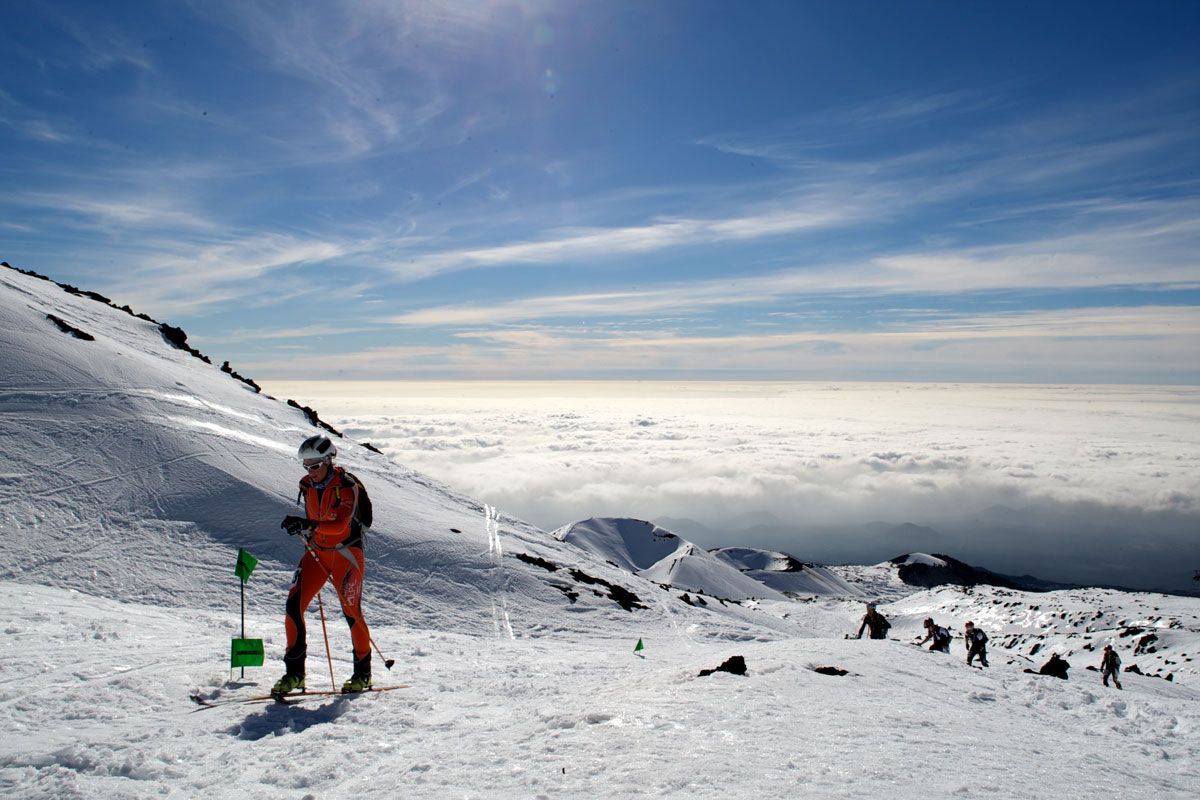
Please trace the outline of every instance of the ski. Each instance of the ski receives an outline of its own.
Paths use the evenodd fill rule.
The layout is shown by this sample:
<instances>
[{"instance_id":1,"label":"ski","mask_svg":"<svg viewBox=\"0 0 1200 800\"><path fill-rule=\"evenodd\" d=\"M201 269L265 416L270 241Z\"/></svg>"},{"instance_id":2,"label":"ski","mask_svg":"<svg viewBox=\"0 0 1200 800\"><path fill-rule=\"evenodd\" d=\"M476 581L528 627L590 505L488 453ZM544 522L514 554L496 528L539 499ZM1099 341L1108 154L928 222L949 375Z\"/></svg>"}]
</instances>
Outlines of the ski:
<instances>
[{"instance_id":1,"label":"ski","mask_svg":"<svg viewBox=\"0 0 1200 800\"><path fill-rule=\"evenodd\" d=\"M263 703L277 703L283 705L293 705L308 699L327 699L337 697L349 697L359 694L379 693L411 687L407 683L387 686L374 687L355 693L345 693L339 690L312 690L282 695L270 693L216 700L212 700L202 697L198 691L188 697L200 707L194 711L199 711L229 705Z\"/></svg>"},{"instance_id":2,"label":"ski","mask_svg":"<svg viewBox=\"0 0 1200 800\"><path fill-rule=\"evenodd\" d=\"M398 684L389 686L373 687L357 692L344 692L340 690L320 690L294 693L281 696L270 695L269 698L274 702L286 705L293 705L308 700L318 699L345 698L374 693L380 693L393 690L409 688L408 684Z\"/></svg>"}]
</instances>

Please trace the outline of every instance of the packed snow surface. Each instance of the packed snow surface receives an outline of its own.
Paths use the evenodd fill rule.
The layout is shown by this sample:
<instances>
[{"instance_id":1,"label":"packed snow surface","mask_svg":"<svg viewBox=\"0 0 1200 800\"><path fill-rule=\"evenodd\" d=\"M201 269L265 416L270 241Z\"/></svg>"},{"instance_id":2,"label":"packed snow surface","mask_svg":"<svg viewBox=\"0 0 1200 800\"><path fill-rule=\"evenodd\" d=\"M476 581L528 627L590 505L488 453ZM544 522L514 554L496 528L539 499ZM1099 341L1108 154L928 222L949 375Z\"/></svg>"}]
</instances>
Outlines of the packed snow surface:
<instances>
[{"instance_id":1,"label":"packed snow surface","mask_svg":"<svg viewBox=\"0 0 1200 800\"><path fill-rule=\"evenodd\" d=\"M0 795L17 798L427 798L836 797L1193 798L1200 789L1199 611L1196 599L1095 590L1033 594L982 587L916 591L897 582L895 565L829 569L858 594L743 599L684 590L676 578L753 577L683 541L627 539L628 521L612 521L606 546L589 548L552 535L339 437L339 459L368 484L377 520L369 534L364 608L376 645L396 666L375 662L375 683L407 688L355 697L311 697L295 705L240 703L201 708L189 696L216 703L261 694L282 671L284 594L301 546L277 526L295 507L298 443L315 431L301 411L268 397L167 342L156 324L29 276L0 269L0 529L6 557L0 572ZM316 608L308 611L310 689L335 685L349 675L349 636L327 589L328 662ZM912 646L926 615L957 630L969 618L991 635L991 669L967 669L959 638L947 656ZM246 634L264 640L268 664L241 674L228 668L230 641L240 630L236 553L243 546L260 560L246 587ZM1098 645L1110 641L1146 675L1123 673L1124 691L1100 686ZM852 640L867 598L877 598L893 626L890 641ZM1048 651L1063 654L1074 665L1068 682L1028 673ZM748 673L698 675L735 655L745 657ZM706 556L728 573L690 572L672 564L707 564ZM77 339L47 315L93 338Z\"/></svg>"}]
</instances>

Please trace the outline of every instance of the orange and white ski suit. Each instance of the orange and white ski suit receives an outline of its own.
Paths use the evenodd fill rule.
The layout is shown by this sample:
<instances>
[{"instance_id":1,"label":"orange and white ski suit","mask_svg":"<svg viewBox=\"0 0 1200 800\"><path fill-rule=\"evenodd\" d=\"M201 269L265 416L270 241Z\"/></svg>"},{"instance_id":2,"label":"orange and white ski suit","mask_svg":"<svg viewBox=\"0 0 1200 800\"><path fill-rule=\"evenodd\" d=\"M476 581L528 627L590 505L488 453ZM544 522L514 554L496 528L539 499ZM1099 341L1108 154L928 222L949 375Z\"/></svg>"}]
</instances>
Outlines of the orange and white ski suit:
<instances>
[{"instance_id":1,"label":"orange and white ski suit","mask_svg":"<svg viewBox=\"0 0 1200 800\"><path fill-rule=\"evenodd\" d=\"M353 518L358 496L358 484L339 467L331 467L332 473L322 487L315 486L309 475L301 479L299 500L303 500L307 518L318 521L309 545L294 574L287 598L285 624L287 643L284 660L288 674L305 674L306 642L305 611L328 579L333 582L350 630L356 674L370 674L371 638L361 608L364 569L363 538L361 528Z\"/></svg>"}]
</instances>

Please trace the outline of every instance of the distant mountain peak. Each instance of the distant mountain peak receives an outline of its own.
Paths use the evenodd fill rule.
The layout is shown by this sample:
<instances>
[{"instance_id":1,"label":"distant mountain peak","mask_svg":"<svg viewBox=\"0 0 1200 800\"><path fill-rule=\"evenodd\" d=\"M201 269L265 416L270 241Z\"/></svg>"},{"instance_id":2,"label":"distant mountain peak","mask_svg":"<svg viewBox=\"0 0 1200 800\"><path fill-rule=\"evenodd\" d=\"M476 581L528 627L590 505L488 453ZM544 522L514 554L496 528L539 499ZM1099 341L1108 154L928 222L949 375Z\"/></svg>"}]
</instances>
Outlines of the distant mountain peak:
<instances>
[{"instance_id":1,"label":"distant mountain peak","mask_svg":"<svg viewBox=\"0 0 1200 800\"><path fill-rule=\"evenodd\" d=\"M899 579L910 586L926 588L948 585L970 586L985 585L1030 591L1046 591L1073 587L1042 580L1029 575L1017 577L1002 574L980 567L974 566L945 554L906 553L895 557L886 562L897 567Z\"/></svg>"}]
</instances>

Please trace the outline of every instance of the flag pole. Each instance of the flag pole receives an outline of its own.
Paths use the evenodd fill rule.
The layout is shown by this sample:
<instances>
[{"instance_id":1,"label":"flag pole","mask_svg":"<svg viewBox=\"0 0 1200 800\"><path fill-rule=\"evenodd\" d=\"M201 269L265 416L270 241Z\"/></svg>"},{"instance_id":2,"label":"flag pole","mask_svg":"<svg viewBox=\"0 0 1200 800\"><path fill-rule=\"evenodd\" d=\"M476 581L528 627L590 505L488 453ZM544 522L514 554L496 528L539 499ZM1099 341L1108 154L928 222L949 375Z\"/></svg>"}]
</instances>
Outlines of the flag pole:
<instances>
[{"instance_id":1,"label":"flag pole","mask_svg":"<svg viewBox=\"0 0 1200 800\"><path fill-rule=\"evenodd\" d=\"M241 667L241 679L245 678L244 666L263 666L263 648L261 639L252 640L246 639L245 586L257 563L255 558L243 548L239 548L235 574L239 578L241 638L232 639L230 658L230 679L233 680L233 667Z\"/></svg>"},{"instance_id":2,"label":"flag pole","mask_svg":"<svg viewBox=\"0 0 1200 800\"><path fill-rule=\"evenodd\" d=\"M241 600L241 639L246 639L245 626L245 580L239 580ZM244 665L240 667L240 678L244 680Z\"/></svg>"}]
</instances>

